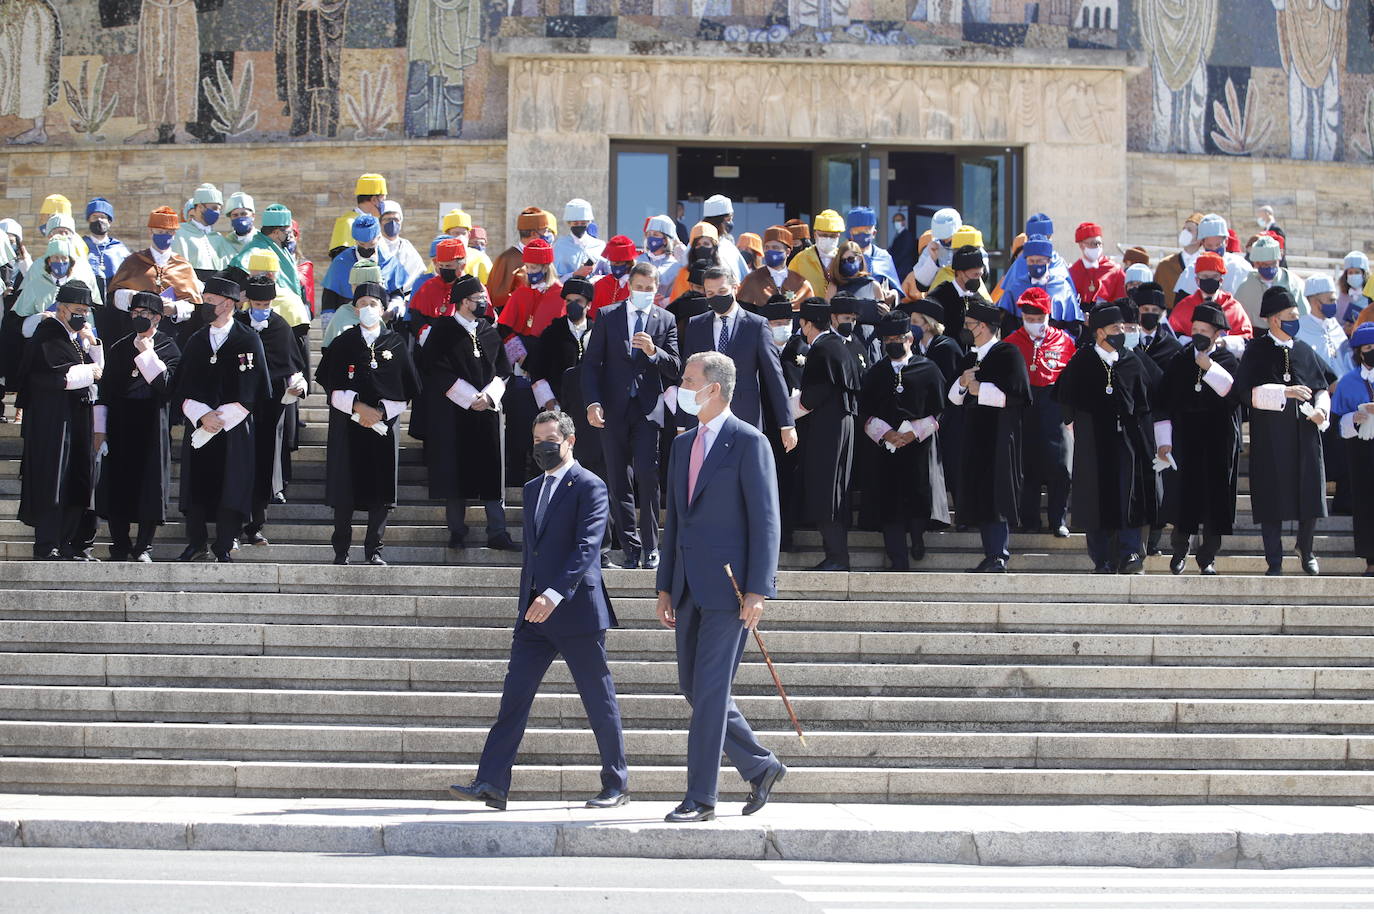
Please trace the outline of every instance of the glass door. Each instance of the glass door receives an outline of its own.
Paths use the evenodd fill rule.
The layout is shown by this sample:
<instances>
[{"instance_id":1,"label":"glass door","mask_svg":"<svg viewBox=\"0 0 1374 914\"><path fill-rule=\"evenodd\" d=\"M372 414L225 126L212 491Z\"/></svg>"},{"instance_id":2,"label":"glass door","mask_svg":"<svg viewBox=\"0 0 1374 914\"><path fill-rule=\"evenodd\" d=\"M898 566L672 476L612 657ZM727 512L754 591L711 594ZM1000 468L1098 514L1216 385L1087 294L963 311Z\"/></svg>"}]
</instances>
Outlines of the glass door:
<instances>
[{"instance_id":1,"label":"glass door","mask_svg":"<svg viewBox=\"0 0 1374 914\"><path fill-rule=\"evenodd\" d=\"M843 217L849 209L861 203L868 178L866 167L867 153L859 146L822 146L815 152L815 176L817 211L832 209Z\"/></svg>"},{"instance_id":2,"label":"glass door","mask_svg":"<svg viewBox=\"0 0 1374 914\"><path fill-rule=\"evenodd\" d=\"M659 214L674 214L668 203L673 197L673 149L660 147L633 148L617 147L612 150L613 167L610 205L614 216L610 232L603 230L603 237L608 238L613 234L623 234L638 242L643 236L645 220Z\"/></svg>"},{"instance_id":3,"label":"glass door","mask_svg":"<svg viewBox=\"0 0 1374 914\"><path fill-rule=\"evenodd\" d=\"M978 226L982 229L984 241L993 269L1000 272L1010 263L1010 244L1022 225L1020 177L1021 159L1019 149L976 150L956 153L956 199L965 223Z\"/></svg>"}]
</instances>

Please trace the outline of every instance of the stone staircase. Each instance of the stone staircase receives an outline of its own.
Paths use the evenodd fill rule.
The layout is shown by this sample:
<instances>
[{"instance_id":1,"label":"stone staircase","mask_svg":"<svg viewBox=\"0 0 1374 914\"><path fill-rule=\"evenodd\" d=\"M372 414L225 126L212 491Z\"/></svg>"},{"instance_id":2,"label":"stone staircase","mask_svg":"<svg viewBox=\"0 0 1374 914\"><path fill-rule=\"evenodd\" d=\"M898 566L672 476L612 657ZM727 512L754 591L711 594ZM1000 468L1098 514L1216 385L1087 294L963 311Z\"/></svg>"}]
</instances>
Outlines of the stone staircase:
<instances>
[{"instance_id":1,"label":"stone staircase","mask_svg":"<svg viewBox=\"0 0 1374 914\"><path fill-rule=\"evenodd\" d=\"M1367 803L1374 791L1374 615L1352 549L1349 518L1328 518L1318 529L1324 576L1268 578L1244 494L1237 536L1228 538L1217 577L1171 576L1158 556L1145 576L1092 576L1081 537L1014 535L1012 576L962 574L979 557L975 532L929 535L930 556L916 573L801 571L820 560L818 537L803 531L797 552L784 554L780 591L765 620L766 639L809 736L798 742L756 650L748 650L736 683L739 706L793 770L782 790L788 800L891 803ZM308 400L289 504L269 508L269 547L239 549L235 565L173 563L185 541L179 521L159 532L155 564L31 563L29 531L17 522L19 428L0 425L0 780L6 792L443 799L447 783L469 779L497 706L514 615L518 554L446 550L442 506L426 502L417 442L404 441L402 501L388 531L387 568L329 566L327 511L321 504L326 406L318 392ZM677 800L683 791L687 706L677 694L672 634L657 626L648 571L610 570L606 575L623 627L608 635L636 797ZM567 673L559 663L536 702L514 786L515 798L578 800L598 790L595 747ZM850 536L856 569L882 568L879 535L860 531ZM519 489L510 489L512 533L519 538ZM726 772L723 797L742 796L747 787Z\"/></svg>"}]
</instances>

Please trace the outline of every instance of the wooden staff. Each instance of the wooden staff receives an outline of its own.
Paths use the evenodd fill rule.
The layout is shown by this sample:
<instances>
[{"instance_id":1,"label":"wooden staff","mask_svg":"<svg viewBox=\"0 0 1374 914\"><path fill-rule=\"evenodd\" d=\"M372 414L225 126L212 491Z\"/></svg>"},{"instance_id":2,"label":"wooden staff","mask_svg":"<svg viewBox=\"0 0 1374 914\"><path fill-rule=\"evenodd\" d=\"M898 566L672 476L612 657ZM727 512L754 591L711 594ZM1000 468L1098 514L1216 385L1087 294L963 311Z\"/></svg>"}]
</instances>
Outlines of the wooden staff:
<instances>
[{"instance_id":1,"label":"wooden staff","mask_svg":"<svg viewBox=\"0 0 1374 914\"><path fill-rule=\"evenodd\" d=\"M806 745L805 737L801 726L773 662L765 646L757 625L753 630L755 641L761 653L774 682L780 697L791 720L802 745ZM742 610L744 607L744 596L733 574L730 564L726 562L724 569L734 589Z\"/></svg>"}]
</instances>

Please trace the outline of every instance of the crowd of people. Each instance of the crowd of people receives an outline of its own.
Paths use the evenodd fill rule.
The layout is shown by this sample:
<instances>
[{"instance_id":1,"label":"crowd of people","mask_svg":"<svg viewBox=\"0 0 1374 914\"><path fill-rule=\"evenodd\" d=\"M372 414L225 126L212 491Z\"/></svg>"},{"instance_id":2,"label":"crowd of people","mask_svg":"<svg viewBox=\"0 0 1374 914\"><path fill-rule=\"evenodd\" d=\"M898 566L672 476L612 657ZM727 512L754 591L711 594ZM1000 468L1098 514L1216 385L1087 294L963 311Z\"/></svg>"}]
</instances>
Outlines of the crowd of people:
<instances>
[{"instance_id":1,"label":"crowd of people","mask_svg":"<svg viewBox=\"0 0 1374 914\"><path fill-rule=\"evenodd\" d=\"M34 557L91 561L99 518L108 523L111 560L151 561L154 537L172 505L173 426L181 424L179 503L189 538L180 559L230 561L239 545L266 544L270 507L287 499L304 395L318 388L328 400L325 502L334 510L334 561L348 563L355 512L365 514L364 560L382 565L386 522L397 501L402 413L422 445L430 498L445 503L450 549L467 545L467 506L484 506L486 547L513 551L502 493L538 472L530 428L537 413L560 410L576 420L577 460L607 483L611 520L602 566L657 568L665 458L676 435L695 427L700 406L680 378L691 354L723 352L737 368L731 413L765 433L775 452L784 550L793 550L798 527L815 527L825 550L817 570L849 570L849 530L881 530L889 569L906 571L926 558L926 533L952 526L980 533L984 555L975 572L1007 571L1010 532L1085 533L1095 573L1143 573L1145 556L1168 550L1170 571L1212 573L1224 537L1233 533L1243 468L1270 575L1283 574L1285 524L1293 524L1300 568L1316 575L1315 524L1331 510L1353 514L1355 551L1374 576L1374 303L1368 256L1352 250L1337 272L1290 273L1286 236L1266 207L1244 243L1220 214L1187 214L1174 252L1155 261L1139 246L1110 259L1101 226L1077 224L1071 263L1057 253L1051 216L1033 214L995 282L981 231L947 207L922 234L905 227L880 248L876 213L862 206L735 235L732 200L712 195L692 227L665 214L647 219L638 235L601 238L590 203L571 199L560 217L535 205L514 214L515 243L489 254L486 232L460 209L445 213L426 252L402 236L406 215L379 174L358 178L351 210L329 227L328 261L318 282L290 208L202 183L184 204L147 213L145 231L124 230L109 199L88 200L80 232L67 197L49 195L34 226L0 219L4 316L0 338L0 422L7 391L23 431L21 520L34 528ZM309 329L320 321L324 347L312 354Z\"/></svg>"}]
</instances>

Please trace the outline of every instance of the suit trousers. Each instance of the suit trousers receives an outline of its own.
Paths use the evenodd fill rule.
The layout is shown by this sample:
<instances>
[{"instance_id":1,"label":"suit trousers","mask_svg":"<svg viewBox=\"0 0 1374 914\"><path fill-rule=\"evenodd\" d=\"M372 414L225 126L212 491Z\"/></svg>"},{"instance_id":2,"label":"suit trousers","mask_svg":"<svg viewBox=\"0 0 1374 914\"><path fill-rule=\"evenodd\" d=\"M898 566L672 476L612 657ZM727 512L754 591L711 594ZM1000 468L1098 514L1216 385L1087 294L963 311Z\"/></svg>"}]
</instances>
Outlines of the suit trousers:
<instances>
[{"instance_id":1,"label":"suit trousers","mask_svg":"<svg viewBox=\"0 0 1374 914\"><path fill-rule=\"evenodd\" d=\"M217 558L227 556L232 550L234 541L241 529L243 519L241 513L228 509L220 509L216 516L216 536L210 548ZM192 507L185 514L185 525L189 544L204 548L208 538L208 526L207 511L200 507Z\"/></svg>"},{"instance_id":2,"label":"suit trousers","mask_svg":"<svg viewBox=\"0 0 1374 914\"><path fill-rule=\"evenodd\" d=\"M110 553L112 558L124 559L137 556L150 548L158 525L150 521L138 523L137 542L131 541L130 536L131 522L110 517L107 523L111 539Z\"/></svg>"},{"instance_id":3,"label":"suit trousers","mask_svg":"<svg viewBox=\"0 0 1374 914\"><path fill-rule=\"evenodd\" d=\"M1141 533L1140 528L1124 528L1117 531L1103 528L1094 528L1086 531L1087 544L1090 557L1095 565L1117 566L1132 554L1143 555Z\"/></svg>"},{"instance_id":4,"label":"suit trousers","mask_svg":"<svg viewBox=\"0 0 1374 914\"><path fill-rule=\"evenodd\" d=\"M1262 537L1267 563L1271 568L1281 566L1284 553L1282 542L1283 523L1275 521L1261 523ZM1297 521L1298 527L1296 538L1296 545L1299 555L1305 558L1312 555L1314 547L1315 518L1308 518Z\"/></svg>"},{"instance_id":5,"label":"suit trousers","mask_svg":"<svg viewBox=\"0 0 1374 914\"><path fill-rule=\"evenodd\" d=\"M1009 524L1003 521L979 525L979 530L985 558L1009 560L1010 556L1009 547Z\"/></svg>"},{"instance_id":6,"label":"suit trousers","mask_svg":"<svg viewBox=\"0 0 1374 914\"><path fill-rule=\"evenodd\" d=\"M1201 530L1196 556L1197 565L1201 568L1213 563L1220 549L1223 536L1204 524ZM1189 552L1191 537L1175 526L1171 536L1172 553L1174 558L1186 558Z\"/></svg>"},{"instance_id":7,"label":"suit trousers","mask_svg":"<svg viewBox=\"0 0 1374 914\"><path fill-rule=\"evenodd\" d=\"M83 527L87 510L80 506L59 505L45 510L40 515L34 528L34 546L33 553L35 557L44 557L55 549L65 556L85 550Z\"/></svg>"},{"instance_id":8,"label":"suit trousers","mask_svg":"<svg viewBox=\"0 0 1374 914\"><path fill-rule=\"evenodd\" d=\"M486 530L488 539L492 539L508 531L504 500L482 501L486 517ZM469 527L465 519L467 499L448 499L445 504L446 523L451 535L466 537Z\"/></svg>"},{"instance_id":9,"label":"suit trousers","mask_svg":"<svg viewBox=\"0 0 1374 914\"><path fill-rule=\"evenodd\" d=\"M817 530L820 536L825 560L831 562L837 562L849 567L850 557L847 541L848 528L844 522L831 520L816 522Z\"/></svg>"},{"instance_id":10,"label":"suit trousers","mask_svg":"<svg viewBox=\"0 0 1374 914\"><path fill-rule=\"evenodd\" d=\"M550 636L535 625L522 623L514 630L510 657L497 719L488 734L478 767L477 777L504 792L509 791L513 766L526 729L531 707L544 676L555 657L562 656L576 685L596 741L601 760L601 781L603 789L625 791L628 785L620 712L606 654L604 630L573 636Z\"/></svg>"},{"instance_id":11,"label":"suit trousers","mask_svg":"<svg viewBox=\"0 0 1374 914\"><path fill-rule=\"evenodd\" d=\"M761 745L731 696L732 683L750 635L740 620L738 606L704 611L690 593L685 593L676 611L676 641L680 690L692 708L688 739L686 799L707 805L716 805L722 750L745 781L753 781L779 763L773 753Z\"/></svg>"},{"instance_id":12,"label":"suit trousers","mask_svg":"<svg viewBox=\"0 0 1374 914\"><path fill-rule=\"evenodd\" d=\"M884 524L882 528L885 549L889 558L897 569L909 567L908 556L908 537L912 548L919 553L924 551L924 535L926 524L926 518L910 518L906 520Z\"/></svg>"},{"instance_id":13,"label":"suit trousers","mask_svg":"<svg viewBox=\"0 0 1374 914\"><path fill-rule=\"evenodd\" d=\"M382 505L366 507L367 517L364 544L365 554L368 558L381 554L384 544L383 540L391 508ZM356 506L341 506L334 509L334 529L331 542L336 556L347 555L352 543L352 519Z\"/></svg>"},{"instance_id":14,"label":"suit trousers","mask_svg":"<svg viewBox=\"0 0 1374 914\"><path fill-rule=\"evenodd\" d=\"M625 418L608 417L601 438L607 474L605 479L610 499L611 522L618 532L622 547L628 552L640 555L658 550L658 514L660 502L659 473L659 443L660 427L636 412L638 404L632 403Z\"/></svg>"},{"instance_id":15,"label":"suit trousers","mask_svg":"<svg viewBox=\"0 0 1374 914\"><path fill-rule=\"evenodd\" d=\"M1071 466L1073 455L1071 436L1063 424L1062 407L1049 394L1046 388L1037 388L1035 397L1026 414L1027 424L1032 426L1031 437L1025 441L1024 477L1020 510L1021 526L1032 528L1039 527L1041 488L1047 492L1047 515L1049 527L1053 529L1064 523L1071 486Z\"/></svg>"}]
</instances>

